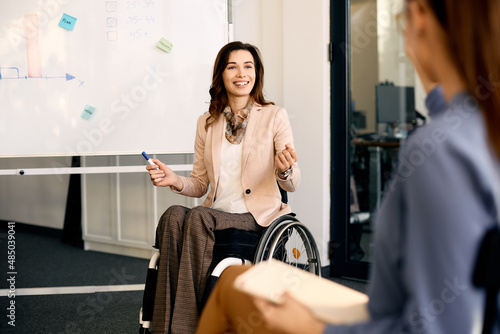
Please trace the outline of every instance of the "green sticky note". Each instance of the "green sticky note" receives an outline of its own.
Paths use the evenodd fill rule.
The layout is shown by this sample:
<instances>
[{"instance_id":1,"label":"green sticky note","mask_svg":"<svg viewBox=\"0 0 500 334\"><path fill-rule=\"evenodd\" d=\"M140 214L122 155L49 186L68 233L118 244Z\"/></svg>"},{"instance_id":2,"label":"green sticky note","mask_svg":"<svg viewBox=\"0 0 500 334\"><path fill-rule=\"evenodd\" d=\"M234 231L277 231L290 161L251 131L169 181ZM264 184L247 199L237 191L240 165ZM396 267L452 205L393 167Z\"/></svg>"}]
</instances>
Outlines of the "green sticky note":
<instances>
[{"instance_id":1,"label":"green sticky note","mask_svg":"<svg viewBox=\"0 0 500 334\"><path fill-rule=\"evenodd\" d=\"M170 52L173 46L169 41L162 37L156 45L158 48L168 53L169 52Z\"/></svg>"}]
</instances>

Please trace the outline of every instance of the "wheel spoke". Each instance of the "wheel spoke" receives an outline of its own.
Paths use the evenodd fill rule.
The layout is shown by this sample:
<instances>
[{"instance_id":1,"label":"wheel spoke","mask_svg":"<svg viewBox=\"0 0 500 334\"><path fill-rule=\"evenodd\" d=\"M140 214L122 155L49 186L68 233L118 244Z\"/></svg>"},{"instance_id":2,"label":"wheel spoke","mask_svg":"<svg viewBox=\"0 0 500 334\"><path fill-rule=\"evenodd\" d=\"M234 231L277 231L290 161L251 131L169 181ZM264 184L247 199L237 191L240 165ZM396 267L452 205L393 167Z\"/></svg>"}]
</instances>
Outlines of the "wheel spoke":
<instances>
[{"instance_id":1,"label":"wheel spoke","mask_svg":"<svg viewBox=\"0 0 500 334\"><path fill-rule=\"evenodd\" d=\"M315 274L320 276L320 268L319 253L310 233L305 226L295 220L288 221L283 220L274 224L274 228L266 234L266 238L262 241L262 246L259 246L258 256L256 256L256 261L265 261L274 258L281 261Z\"/></svg>"}]
</instances>

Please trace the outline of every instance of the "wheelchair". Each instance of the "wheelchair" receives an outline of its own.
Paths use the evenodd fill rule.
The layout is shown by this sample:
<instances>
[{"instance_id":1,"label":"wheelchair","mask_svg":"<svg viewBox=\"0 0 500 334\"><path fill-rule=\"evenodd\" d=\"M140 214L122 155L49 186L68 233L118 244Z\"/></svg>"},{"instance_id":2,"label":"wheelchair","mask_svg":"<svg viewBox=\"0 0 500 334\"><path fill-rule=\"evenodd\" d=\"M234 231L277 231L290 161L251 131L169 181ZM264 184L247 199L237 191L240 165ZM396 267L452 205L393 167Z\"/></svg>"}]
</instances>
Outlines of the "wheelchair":
<instances>
[{"instance_id":1,"label":"wheelchair","mask_svg":"<svg viewBox=\"0 0 500 334\"><path fill-rule=\"evenodd\" d=\"M240 230L233 228L215 231L215 237L214 254L211 269L203 297L200 310L202 309L216 283L217 279L226 268L232 265L242 265L267 261L273 258L317 275L321 277L321 265L319 252L311 232L292 213L277 218L261 233ZM144 293L143 304L140 313L140 334L148 334L153 315L153 309L159 259L160 254L158 250L150 260Z\"/></svg>"}]
</instances>

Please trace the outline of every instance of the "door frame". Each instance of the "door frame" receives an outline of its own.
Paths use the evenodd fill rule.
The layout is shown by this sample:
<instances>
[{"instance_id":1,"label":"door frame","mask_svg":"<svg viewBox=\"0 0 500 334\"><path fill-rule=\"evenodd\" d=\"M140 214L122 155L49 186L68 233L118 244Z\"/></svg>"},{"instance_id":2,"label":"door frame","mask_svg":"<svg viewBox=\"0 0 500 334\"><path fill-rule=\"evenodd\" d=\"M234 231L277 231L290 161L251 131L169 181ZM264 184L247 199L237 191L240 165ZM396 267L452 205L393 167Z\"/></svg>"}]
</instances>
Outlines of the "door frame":
<instances>
[{"instance_id":1,"label":"door frame","mask_svg":"<svg viewBox=\"0 0 500 334\"><path fill-rule=\"evenodd\" d=\"M350 214L349 192L350 186L350 149L349 140L350 108L350 42L350 0L330 0L331 72L331 115L330 119L331 135L331 162L330 169L331 181L330 194L331 198L330 213L330 242L329 247L330 269L330 277L348 277L362 279L367 279L370 265L368 262L354 261L349 260L348 225Z\"/></svg>"}]
</instances>

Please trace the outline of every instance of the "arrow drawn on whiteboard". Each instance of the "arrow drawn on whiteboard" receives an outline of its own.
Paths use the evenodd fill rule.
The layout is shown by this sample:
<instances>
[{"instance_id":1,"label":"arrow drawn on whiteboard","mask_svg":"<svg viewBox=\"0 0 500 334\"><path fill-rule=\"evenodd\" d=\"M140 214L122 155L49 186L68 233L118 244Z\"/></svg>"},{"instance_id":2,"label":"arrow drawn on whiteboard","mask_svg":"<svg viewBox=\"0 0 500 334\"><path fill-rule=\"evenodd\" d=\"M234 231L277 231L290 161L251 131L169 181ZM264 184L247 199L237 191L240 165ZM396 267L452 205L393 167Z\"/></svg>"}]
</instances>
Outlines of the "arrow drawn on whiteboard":
<instances>
[{"instance_id":1,"label":"arrow drawn on whiteboard","mask_svg":"<svg viewBox=\"0 0 500 334\"><path fill-rule=\"evenodd\" d=\"M63 76L40 76L36 77L24 76L20 76L19 73L19 69L16 67L0 67L0 80L9 79L26 79L24 80L31 79L64 79L68 81L75 79L75 76L71 75L67 73ZM9 73L11 75L6 76L2 75L2 69L5 72ZM11 72L13 72L13 76L12 74Z\"/></svg>"}]
</instances>

